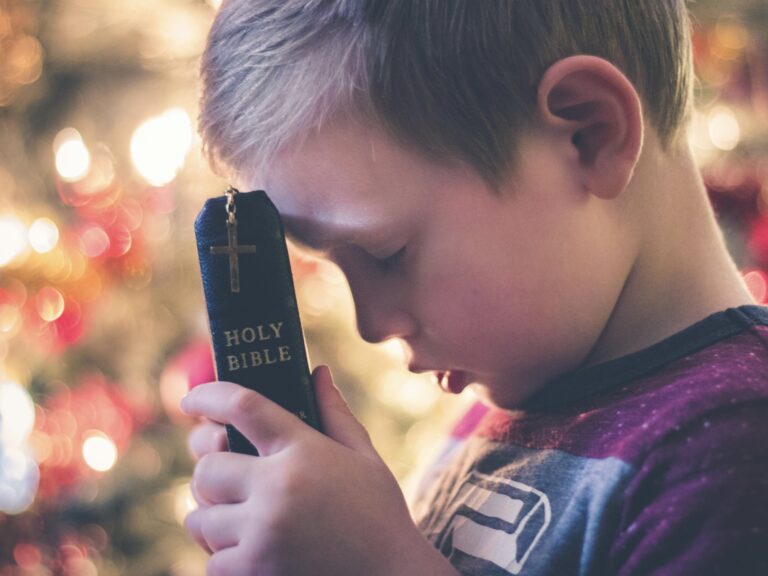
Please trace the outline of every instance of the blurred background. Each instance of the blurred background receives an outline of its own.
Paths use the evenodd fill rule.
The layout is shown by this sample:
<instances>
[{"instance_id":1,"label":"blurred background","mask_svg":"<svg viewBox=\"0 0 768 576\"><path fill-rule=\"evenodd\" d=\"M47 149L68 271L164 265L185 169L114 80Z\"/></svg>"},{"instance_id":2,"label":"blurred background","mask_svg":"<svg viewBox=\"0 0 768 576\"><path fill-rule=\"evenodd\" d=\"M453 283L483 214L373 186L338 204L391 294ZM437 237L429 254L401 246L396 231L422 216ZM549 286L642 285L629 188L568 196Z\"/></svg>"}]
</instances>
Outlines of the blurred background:
<instances>
[{"instance_id":1,"label":"blurred background","mask_svg":"<svg viewBox=\"0 0 768 576\"><path fill-rule=\"evenodd\" d=\"M191 422L179 412L178 401L190 386L213 379L192 223L205 198L221 194L227 185L213 176L202 159L195 130L197 61L216 8L215 0L0 0L0 575L203 575L206 556L188 539L180 524L193 503L188 486L192 467L185 440ZM756 299L766 303L768 272L768 6L764 0L699 0L694 3L698 110L689 132L727 242ZM470 394L446 398L428 378L407 373L398 345L367 345L356 335L351 297L341 273L331 265L292 254L296 288L312 364L329 363L342 390L403 485L409 487L454 420L474 401Z\"/></svg>"}]
</instances>

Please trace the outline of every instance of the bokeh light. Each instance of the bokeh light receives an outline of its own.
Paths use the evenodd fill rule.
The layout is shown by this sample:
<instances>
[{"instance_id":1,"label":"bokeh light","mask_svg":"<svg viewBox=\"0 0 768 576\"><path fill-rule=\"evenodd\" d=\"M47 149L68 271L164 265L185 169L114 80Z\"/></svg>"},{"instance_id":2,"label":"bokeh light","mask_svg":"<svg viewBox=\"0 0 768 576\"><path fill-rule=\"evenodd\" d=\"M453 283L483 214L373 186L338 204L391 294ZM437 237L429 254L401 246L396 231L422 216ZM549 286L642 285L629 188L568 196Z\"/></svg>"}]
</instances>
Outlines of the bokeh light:
<instances>
[{"instance_id":1,"label":"bokeh light","mask_svg":"<svg viewBox=\"0 0 768 576\"><path fill-rule=\"evenodd\" d=\"M4 45L3 66L3 75L5 79L17 84L30 84L36 81L41 74L43 49L37 38L24 34L17 34L11 41Z\"/></svg>"},{"instance_id":2,"label":"bokeh light","mask_svg":"<svg viewBox=\"0 0 768 576\"><path fill-rule=\"evenodd\" d=\"M758 270L753 270L744 274L744 280L750 292L758 303L765 303L768 295L768 275L762 271Z\"/></svg>"},{"instance_id":3,"label":"bokeh light","mask_svg":"<svg viewBox=\"0 0 768 576\"><path fill-rule=\"evenodd\" d=\"M733 111L728 107L724 105L719 105L712 109L708 117L708 129L710 138L715 147L721 150L726 151L733 150L738 144L741 138L741 130L737 119Z\"/></svg>"},{"instance_id":4,"label":"bokeh light","mask_svg":"<svg viewBox=\"0 0 768 576\"><path fill-rule=\"evenodd\" d=\"M178 523L183 525L185 519L188 514L197 508L197 504L192 493L190 482L186 481L177 484L173 492L174 502L174 515Z\"/></svg>"},{"instance_id":5,"label":"bokeh light","mask_svg":"<svg viewBox=\"0 0 768 576\"><path fill-rule=\"evenodd\" d=\"M117 460L117 447L112 439L101 431L96 430L92 430L85 433L85 438L82 445L82 455L87 465L92 469L99 472L104 472L110 470L115 464Z\"/></svg>"},{"instance_id":6,"label":"bokeh light","mask_svg":"<svg viewBox=\"0 0 768 576\"><path fill-rule=\"evenodd\" d=\"M90 165L86 175L78 183L74 192L84 198L80 199L88 203L95 202L101 205L110 205L116 200L119 190L110 189L115 179L115 168L112 153L104 144L98 144L90 158Z\"/></svg>"},{"instance_id":7,"label":"bokeh light","mask_svg":"<svg viewBox=\"0 0 768 576\"><path fill-rule=\"evenodd\" d=\"M5 333L11 333L19 325L21 318L21 314L18 308L10 304L0 304L0 332Z\"/></svg>"},{"instance_id":8,"label":"bokeh light","mask_svg":"<svg viewBox=\"0 0 768 576\"><path fill-rule=\"evenodd\" d=\"M39 480L39 469L29 449L24 446L7 447L0 443L0 511L9 514L19 514L25 511L33 502L36 494Z\"/></svg>"},{"instance_id":9,"label":"bokeh light","mask_svg":"<svg viewBox=\"0 0 768 576\"><path fill-rule=\"evenodd\" d=\"M18 218L11 216L0 217L0 267L8 264L24 252L28 246L27 241L27 228Z\"/></svg>"},{"instance_id":10,"label":"bokeh light","mask_svg":"<svg viewBox=\"0 0 768 576\"><path fill-rule=\"evenodd\" d=\"M36 296L35 302L37 311L40 317L47 322L52 322L58 319L62 314L64 310L65 304L64 298L61 292L55 288L48 286L39 290Z\"/></svg>"},{"instance_id":11,"label":"bokeh light","mask_svg":"<svg viewBox=\"0 0 768 576\"><path fill-rule=\"evenodd\" d=\"M711 33L713 53L719 58L723 60L734 60L740 55L748 40L748 34L744 27L737 22L733 21L722 20L715 25Z\"/></svg>"},{"instance_id":12,"label":"bokeh light","mask_svg":"<svg viewBox=\"0 0 768 576\"><path fill-rule=\"evenodd\" d=\"M109 251L109 257L116 258L125 255L131 248L133 239L130 230L125 226L118 224L109 229L108 234L110 244Z\"/></svg>"},{"instance_id":13,"label":"bokeh light","mask_svg":"<svg viewBox=\"0 0 768 576\"><path fill-rule=\"evenodd\" d=\"M409 351L407 344L400 338L391 338L375 346L388 355L399 364L403 365L408 361Z\"/></svg>"},{"instance_id":14,"label":"bokeh light","mask_svg":"<svg viewBox=\"0 0 768 576\"><path fill-rule=\"evenodd\" d=\"M42 254L47 253L54 249L58 242L59 238L59 230L55 223L50 218L42 217L35 220L30 227L28 235L29 243L35 251Z\"/></svg>"},{"instance_id":15,"label":"bokeh light","mask_svg":"<svg viewBox=\"0 0 768 576\"><path fill-rule=\"evenodd\" d=\"M83 253L90 258L97 258L105 253L110 247L110 241L109 237L103 228L98 225L94 224L85 227L80 234L80 239L81 249Z\"/></svg>"},{"instance_id":16,"label":"bokeh light","mask_svg":"<svg viewBox=\"0 0 768 576\"><path fill-rule=\"evenodd\" d=\"M39 547L31 543L24 542L26 543L20 543L15 546L13 552L14 559L19 566L20 567L25 570L34 570L39 567L42 561L42 554Z\"/></svg>"},{"instance_id":17,"label":"bokeh light","mask_svg":"<svg viewBox=\"0 0 768 576\"><path fill-rule=\"evenodd\" d=\"M385 372L376 379L376 396L385 405L411 416L423 416L435 405L442 393L439 387L435 385L428 376L414 374L392 369Z\"/></svg>"},{"instance_id":18,"label":"bokeh light","mask_svg":"<svg viewBox=\"0 0 768 576\"><path fill-rule=\"evenodd\" d=\"M34 427L35 415L34 403L26 389L18 383L13 381L1 381L0 386L0 444L6 447L18 447L24 443Z\"/></svg>"},{"instance_id":19,"label":"bokeh light","mask_svg":"<svg viewBox=\"0 0 768 576\"><path fill-rule=\"evenodd\" d=\"M131 139L130 150L133 163L138 172L151 184L155 186L162 186L171 182L183 166L187 154L192 144L192 124L188 114L183 108L173 108L159 116L148 119L136 129Z\"/></svg>"},{"instance_id":20,"label":"bokeh light","mask_svg":"<svg viewBox=\"0 0 768 576\"><path fill-rule=\"evenodd\" d=\"M58 174L65 182L75 182L80 180L87 175L91 165L91 156L89 151L82 139L80 134L75 128L65 128L58 133L54 140L55 163Z\"/></svg>"}]
</instances>

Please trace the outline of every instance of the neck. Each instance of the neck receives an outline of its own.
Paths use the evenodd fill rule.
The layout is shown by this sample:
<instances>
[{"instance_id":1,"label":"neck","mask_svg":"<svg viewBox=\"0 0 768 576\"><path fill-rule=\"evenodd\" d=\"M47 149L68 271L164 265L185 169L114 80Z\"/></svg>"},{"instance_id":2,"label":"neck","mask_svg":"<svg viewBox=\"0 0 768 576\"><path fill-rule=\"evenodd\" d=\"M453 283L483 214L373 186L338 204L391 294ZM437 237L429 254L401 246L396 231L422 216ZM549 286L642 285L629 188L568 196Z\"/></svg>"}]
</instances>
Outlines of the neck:
<instances>
[{"instance_id":1,"label":"neck","mask_svg":"<svg viewBox=\"0 0 768 576\"><path fill-rule=\"evenodd\" d=\"M582 366L587 366L607 361L647 347L718 311L731 307L755 303L727 249L698 170L689 148L684 145L684 150L676 154L647 153L638 164L632 184L621 201L637 215L641 239L638 253L619 298L605 327Z\"/></svg>"}]
</instances>

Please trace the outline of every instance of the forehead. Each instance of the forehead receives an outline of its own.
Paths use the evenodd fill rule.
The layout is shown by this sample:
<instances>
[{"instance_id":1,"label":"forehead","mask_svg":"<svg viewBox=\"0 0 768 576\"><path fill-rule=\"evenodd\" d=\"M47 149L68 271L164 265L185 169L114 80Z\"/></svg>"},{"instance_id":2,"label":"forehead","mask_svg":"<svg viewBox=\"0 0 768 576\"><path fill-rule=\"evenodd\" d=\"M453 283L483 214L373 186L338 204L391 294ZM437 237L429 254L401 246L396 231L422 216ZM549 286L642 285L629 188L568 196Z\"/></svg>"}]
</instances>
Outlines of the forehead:
<instances>
[{"instance_id":1,"label":"forehead","mask_svg":"<svg viewBox=\"0 0 768 576\"><path fill-rule=\"evenodd\" d=\"M314 132L298 145L286 148L266 167L257 186L265 188L281 215L288 233L316 243L322 242L327 235L341 236L354 241L357 237L386 226L395 226L407 218L425 198L439 172L436 167L398 145L380 130L360 122L349 120L335 120Z\"/></svg>"}]
</instances>

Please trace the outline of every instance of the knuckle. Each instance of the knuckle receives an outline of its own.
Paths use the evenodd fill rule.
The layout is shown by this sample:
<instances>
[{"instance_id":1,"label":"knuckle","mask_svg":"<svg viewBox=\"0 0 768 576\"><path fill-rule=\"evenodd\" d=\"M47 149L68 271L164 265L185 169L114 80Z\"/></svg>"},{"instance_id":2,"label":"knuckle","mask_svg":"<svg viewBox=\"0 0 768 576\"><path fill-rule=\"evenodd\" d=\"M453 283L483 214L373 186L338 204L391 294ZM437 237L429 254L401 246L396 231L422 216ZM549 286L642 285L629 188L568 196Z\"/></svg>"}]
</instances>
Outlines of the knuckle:
<instances>
[{"instance_id":1,"label":"knuckle","mask_svg":"<svg viewBox=\"0 0 768 576\"><path fill-rule=\"evenodd\" d=\"M233 415L241 414L244 415L248 415L258 411L260 403L259 398L255 393L243 387L242 389L238 390L231 396L230 403L230 408Z\"/></svg>"},{"instance_id":2,"label":"knuckle","mask_svg":"<svg viewBox=\"0 0 768 576\"><path fill-rule=\"evenodd\" d=\"M221 425L215 425L212 434L212 442L214 446L216 451L225 451L227 448L227 435L225 427Z\"/></svg>"},{"instance_id":3,"label":"knuckle","mask_svg":"<svg viewBox=\"0 0 768 576\"><path fill-rule=\"evenodd\" d=\"M195 466L192 479L192 484L197 497L198 495L204 498L207 498L205 493L207 481L216 466L216 461L215 454L206 454L200 458Z\"/></svg>"},{"instance_id":4,"label":"knuckle","mask_svg":"<svg viewBox=\"0 0 768 576\"><path fill-rule=\"evenodd\" d=\"M199 527L201 536L204 540L211 550L216 550L212 544L215 540L215 532L208 509L201 516L199 523Z\"/></svg>"},{"instance_id":5,"label":"knuckle","mask_svg":"<svg viewBox=\"0 0 768 576\"><path fill-rule=\"evenodd\" d=\"M187 446L192 456L198 460L207 453L205 446L204 429L200 426L196 426L189 434L187 440Z\"/></svg>"},{"instance_id":6,"label":"knuckle","mask_svg":"<svg viewBox=\"0 0 768 576\"><path fill-rule=\"evenodd\" d=\"M207 477L210 473L210 471L214 469L216 459L214 454L209 453L202 456L198 461L195 467L194 475L197 479Z\"/></svg>"}]
</instances>

